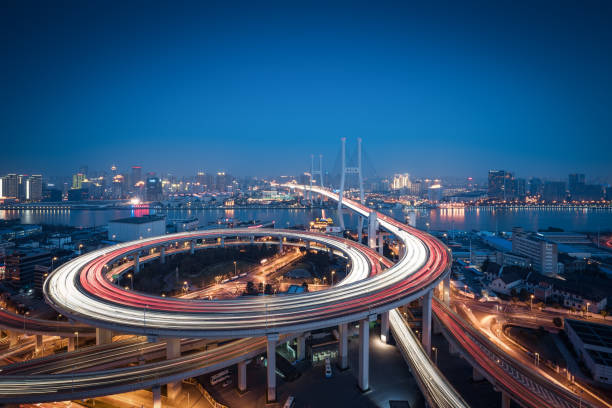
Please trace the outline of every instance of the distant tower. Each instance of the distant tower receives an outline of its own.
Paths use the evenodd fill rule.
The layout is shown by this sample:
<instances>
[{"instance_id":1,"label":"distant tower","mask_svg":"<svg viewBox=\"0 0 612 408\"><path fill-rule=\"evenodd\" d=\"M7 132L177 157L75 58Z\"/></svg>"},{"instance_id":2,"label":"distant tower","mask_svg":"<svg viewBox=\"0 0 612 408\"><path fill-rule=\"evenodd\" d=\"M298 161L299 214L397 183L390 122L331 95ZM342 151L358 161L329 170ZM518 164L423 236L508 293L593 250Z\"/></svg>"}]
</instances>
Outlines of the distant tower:
<instances>
[{"instance_id":1,"label":"distant tower","mask_svg":"<svg viewBox=\"0 0 612 408\"><path fill-rule=\"evenodd\" d=\"M359 179L360 201L363 205L365 202L363 185L362 166L362 138L357 138L357 167L347 167L346 162L346 139L344 136L341 140L342 147L341 152L342 167L341 174L341 179L338 204L338 214L341 227L344 231L345 227L342 212L342 202L345 185L345 174L357 174ZM360 215L359 219L358 238L360 243L362 238L363 219Z\"/></svg>"},{"instance_id":2,"label":"distant tower","mask_svg":"<svg viewBox=\"0 0 612 408\"><path fill-rule=\"evenodd\" d=\"M313 177L316 181L315 175L319 175L320 183L320 187L324 189L323 178L323 169L322 160L323 156L321 153L319 156L319 169L315 171L314 164L314 155L311 155L311 170L310 175L311 173L310 180L310 201L312 206L313 200L312 187ZM320 199L322 202L322 197Z\"/></svg>"}]
</instances>

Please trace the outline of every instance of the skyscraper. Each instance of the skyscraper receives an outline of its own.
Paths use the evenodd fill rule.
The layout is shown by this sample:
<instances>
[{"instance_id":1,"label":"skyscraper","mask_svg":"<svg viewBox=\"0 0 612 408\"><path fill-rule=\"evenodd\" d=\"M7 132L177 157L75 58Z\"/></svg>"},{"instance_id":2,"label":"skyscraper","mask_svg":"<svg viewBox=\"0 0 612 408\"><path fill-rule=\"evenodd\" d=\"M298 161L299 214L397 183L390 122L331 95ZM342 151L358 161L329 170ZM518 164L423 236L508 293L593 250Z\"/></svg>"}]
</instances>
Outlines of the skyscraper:
<instances>
[{"instance_id":1,"label":"skyscraper","mask_svg":"<svg viewBox=\"0 0 612 408\"><path fill-rule=\"evenodd\" d=\"M500 200L506 200L514 198L515 194L515 184L514 179L511 173L504 170L490 170L488 176L488 194L489 198L494 198Z\"/></svg>"},{"instance_id":2,"label":"skyscraper","mask_svg":"<svg viewBox=\"0 0 612 408\"><path fill-rule=\"evenodd\" d=\"M552 202L553 201L557 201L557 202L565 200L567 196L566 193L566 186L565 182L548 181L544 183L542 198L546 201Z\"/></svg>"},{"instance_id":3,"label":"skyscraper","mask_svg":"<svg viewBox=\"0 0 612 408\"><path fill-rule=\"evenodd\" d=\"M142 174L142 167L140 166L132 166L131 170L131 174L129 182L130 182L130 188L134 187L138 182L143 181Z\"/></svg>"},{"instance_id":4,"label":"skyscraper","mask_svg":"<svg viewBox=\"0 0 612 408\"><path fill-rule=\"evenodd\" d=\"M83 184L83 182L85 179L85 175L82 173L78 173L73 175L72 185L72 189L81 189Z\"/></svg>"},{"instance_id":5,"label":"skyscraper","mask_svg":"<svg viewBox=\"0 0 612 408\"><path fill-rule=\"evenodd\" d=\"M152 176L148 176L146 182L146 201L161 201L163 198L162 189L162 185L161 181L158 177Z\"/></svg>"},{"instance_id":6,"label":"skyscraper","mask_svg":"<svg viewBox=\"0 0 612 408\"><path fill-rule=\"evenodd\" d=\"M26 181L26 195L25 199L28 201L41 201L42 197L42 175L31 175Z\"/></svg>"}]
</instances>

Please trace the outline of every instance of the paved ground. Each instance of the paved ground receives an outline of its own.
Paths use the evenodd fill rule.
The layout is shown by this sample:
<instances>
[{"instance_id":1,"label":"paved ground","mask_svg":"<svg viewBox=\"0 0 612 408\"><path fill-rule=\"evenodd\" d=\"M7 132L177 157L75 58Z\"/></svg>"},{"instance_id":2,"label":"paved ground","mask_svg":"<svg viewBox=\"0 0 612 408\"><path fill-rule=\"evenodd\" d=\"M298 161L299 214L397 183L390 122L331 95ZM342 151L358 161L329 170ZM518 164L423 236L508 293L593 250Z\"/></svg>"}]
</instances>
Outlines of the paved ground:
<instances>
[{"instance_id":1,"label":"paved ground","mask_svg":"<svg viewBox=\"0 0 612 408\"><path fill-rule=\"evenodd\" d=\"M357 388L357 362L358 344L357 337L352 337L349 342L349 369L342 373L334 366L333 378L325 378L322 366L311 366L307 361L299 366L302 376L293 382L285 382L277 376L279 405L281 406L289 395L294 395L297 408L350 407L360 408L364 407L389 407L389 400L407 400L412 408L420 408L424 406L422 397L412 376L400 353L394 346L383 344L374 328L371 332L370 351L370 391L363 393ZM270 407L265 403L266 369L255 362L248 365L248 391L240 396L235 386L236 378L233 384L224 388L220 385L206 387L217 400L232 407Z\"/></svg>"}]
</instances>

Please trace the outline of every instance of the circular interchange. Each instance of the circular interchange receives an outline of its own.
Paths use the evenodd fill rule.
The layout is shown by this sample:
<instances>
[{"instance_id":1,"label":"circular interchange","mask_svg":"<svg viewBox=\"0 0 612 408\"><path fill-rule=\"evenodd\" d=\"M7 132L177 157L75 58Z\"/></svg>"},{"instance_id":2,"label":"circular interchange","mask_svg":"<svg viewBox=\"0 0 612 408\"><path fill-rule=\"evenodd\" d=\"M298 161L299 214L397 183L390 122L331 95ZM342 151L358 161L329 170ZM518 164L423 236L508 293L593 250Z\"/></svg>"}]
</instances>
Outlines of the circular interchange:
<instances>
[{"instance_id":1,"label":"circular interchange","mask_svg":"<svg viewBox=\"0 0 612 408\"><path fill-rule=\"evenodd\" d=\"M379 225L397 236L405 247L399 262L381 273L380 262L382 258L372 250L356 242L332 236L302 231L282 230L242 229L203 231L176 234L130 242L98 250L79 257L57 269L45 282L44 291L48 303L69 317L92 325L127 333L143 334L151 336L180 337L232 338L306 331L366 318L404 304L430 290L447 271L450 261L450 253L444 245L429 235L378 213ZM111 283L107 266L135 252L177 243L204 240L195 250L207 247L206 239L238 237L237 244L248 244L252 237L266 238L271 236L286 240L318 243L343 254L350 259L351 270L346 279L338 285L327 290L287 296L246 297L228 300L214 300L167 298L124 290ZM345 198L342 203L365 216L370 215L370 209ZM334 199L334 194L322 189L321 193ZM272 243L269 241L253 241L253 243ZM249 241L239 240L247 236Z\"/></svg>"}]
</instances>

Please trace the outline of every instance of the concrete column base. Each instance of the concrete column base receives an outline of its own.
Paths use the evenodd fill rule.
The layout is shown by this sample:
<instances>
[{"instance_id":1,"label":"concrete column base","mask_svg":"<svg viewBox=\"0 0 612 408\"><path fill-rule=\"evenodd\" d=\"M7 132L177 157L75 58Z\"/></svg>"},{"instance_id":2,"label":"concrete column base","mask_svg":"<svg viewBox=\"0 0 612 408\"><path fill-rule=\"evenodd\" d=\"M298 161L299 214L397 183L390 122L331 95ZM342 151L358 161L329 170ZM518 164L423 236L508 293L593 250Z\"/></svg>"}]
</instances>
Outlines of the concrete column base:
<instances>
[{"instance_id":1,"label":"concrete column base","mask_svg":"<svg viewBox=\"0 0 612 408\"><path fill-rule=\"evenodd\" d=\"M153 395L153 408L162 408L161 388L158 386L154 387L153 387L152 391Z\"/></svg>"},{"instance_id":2,"label":"concrete column base","mask_svg":"<svg viewBox=\"0 0 612 408\"><path fill-rule=\"evenodd\" d=\"M248 362L246 361L242 361L237 364L238 377L238 390L241 394L242 393L246 392L247 388L247 373L246 371Z\"/></svg>"}]
</instances>

